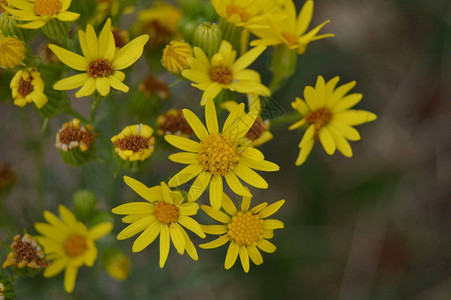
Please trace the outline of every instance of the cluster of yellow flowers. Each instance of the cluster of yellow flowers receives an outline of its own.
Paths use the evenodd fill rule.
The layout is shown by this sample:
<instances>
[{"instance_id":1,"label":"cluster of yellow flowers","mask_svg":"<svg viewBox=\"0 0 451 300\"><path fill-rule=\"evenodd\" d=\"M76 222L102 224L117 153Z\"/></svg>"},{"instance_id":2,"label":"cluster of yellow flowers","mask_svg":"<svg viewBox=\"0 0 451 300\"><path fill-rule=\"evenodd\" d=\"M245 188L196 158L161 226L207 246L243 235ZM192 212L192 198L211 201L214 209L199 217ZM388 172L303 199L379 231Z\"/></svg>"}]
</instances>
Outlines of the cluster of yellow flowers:
<instances>
[{"instance_id":1,"label":"cluster of yellow flowers","mask_svg":"<svg viewBox=\"0 0 451 300\"><path fill-rule=\"evenodd\" d=\"M65 162L77 166L97 158L96 139L102 139L109 148L112 160L127 172L142 169L156 149L166 142L182 151L169 155L169 161L187 165L167 181L151 187L125 175L124 182L146 201L122 204L112 209L113 214L125 215L121 220L128 225L116 236L119 241L139 234L132 247L133 252L142 251L159 237L160 257L159 265L162 269L168 257L171 242L179 254L187 253L194 260L199 260L196 248L187 230L204 239L207 234L220 236L198 246L204 249L217 248L229 242L224 268L230 269L239 257L244 271L249 272L249 258L256 266L264 263L260 251L271 253L277 249L269 240L274 237L274 230L284 228L282 221L269 218L281 208L285 199L272 203L258 201L258 205L251 207L252 192L250 188L268 189L269 183L256 171L277 172L280 166L268 160L258 147L272 139L269 118L262 113L265 105L262 100L278 90L294 72L297 56L305 53L309 43L334 35L318 33L329 21L324 22L309 31L315 2L307 0L298 13L292 0L225 0L197 1L206 9L201 12L180 0L182 9L160 2L137 13L137 21L129 31L120 25L117 15L134 12L133 6L125 8L116 1L98 1L95 16L83 18L86 11L79 5L71 12L71 0L0 0L0 67L15 71L10 87L14 104L21 107L32 101L46 119L62 113L74 116L56 134L56 146ZM327 154L332 155L337 150L347 157L353 156L349 141L358 141L361 135L352 126L376 120L376 115L367 111L350 109L362 100L362 94L350 93L355 81L337 87L339 76L326 81L322 76L318 76L315 86L305 86L303 97L292 101L292 108L300 113L300 120L289 127L290 131L302 127L305 132L299 144L299 156L294 164L303 165L312 150L315 140L319 140ZM41 236L26 236L30 251L42 258L40 244L50 265L43 265L45 278L55 276L64 270L64 287L67 292L73 292L79 266L93 266L98 254L95 241L111 232L113 228L112 222L101 222L88 229L65 205L59 205L60 219L48 210L44 212L45 223L36 223L35 228ZM169 87L158 79L150 77L138 84L133 83L144 72L141 66L130 77L129 86L125 84L127 69L142 58L161 66L203 93L190 104L194 109L170 110L158 116L153 109L170 96ZM119 133L106 142L98 125L97 111L102 101L118 94L140 92L138 100L130 99L130 105L154 121L157 134L165 139L153 136L154 128L142 123L127 126ZM249 68L269 47L275 50L271 52L273 80L268 86L263 83L260 73ZM59 91L75 90L75 98L91 96L91 118L84 117L60 98L69 97ZM34 56L27 37L29 29L37 29L51 40L39 57ZM125 256L115 254L106 271L121 281L127 277L129 262ZM200 209L221 225L201 225L194 219ZM198 101L205 111L205 123L195 114ZM17 253L11 253L4 268L17 263ZM229 114L220 128L218 119L224 110ZM208 194L209 205L199 205L202 194ZM51 64L57 71L48 76L43 71ZM67 77L67 66L80 73ZM186 193L173 189L189 183ZM75 20L80 28L87 28L74 35ZM243 199L236 199L227 194L229 189ZM19 263L35 267L36 261ZM207 22L198 22L200 13ZM239 101L241 93L248 101Z\"/></svg>"}]
</instances>

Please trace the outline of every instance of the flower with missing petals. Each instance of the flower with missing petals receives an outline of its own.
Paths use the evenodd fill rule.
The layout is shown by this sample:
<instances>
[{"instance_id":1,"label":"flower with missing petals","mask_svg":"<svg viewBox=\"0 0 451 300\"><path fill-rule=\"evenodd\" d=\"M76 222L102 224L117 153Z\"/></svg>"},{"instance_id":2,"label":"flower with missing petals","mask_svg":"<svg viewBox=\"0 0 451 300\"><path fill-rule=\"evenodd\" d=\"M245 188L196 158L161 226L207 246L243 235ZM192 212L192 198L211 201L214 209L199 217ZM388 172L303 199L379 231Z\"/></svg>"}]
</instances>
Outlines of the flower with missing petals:
<instances>
[{"instance_id":1,"label":"flower with missing petals","mask_svg":"<svg viewBox=\"0 0 451 300\"><path fill-rule=\"evenodd\" d=\"M52 260L50 265L44 270L44 277L51 277L55 276L64 270L64 287L66 292L70 293L74 290L78 269L84 265L92 267L97 257L98 251L94 242L109 233L113 229L113 224L109 222L100 223L88 229L85 224L78 221L70 210L64 206L60 204L59 209L61 219L49 211L44 211L44 217L47 223L41 222L35 223L36 230L43 235L35 237L43 247L47 258Z\"/></svg>"},{"instance_id":2,"label":"flower with missing petals","mask_svg":"<svg viewBox=\"0 0 451 300\"><path fill-rule=\"evenodd\" d=\"M111 28L111 19L108 19L101 32L98 38L91 24L87 26L86 32L79 30L79 38L80 44L84 57L53 44L48 46L62 62L72 68L79 71L83 71L84 73L72 76L61 80L55 83L54 89L59 90L70 90L82 87L75 95L78 97L88 96L92 94L97 90L101 96L109 95L111 87L124 92L128 92L129 88L122 83L125 78L125 74L120 71L130 66L134 63L141 57L144 46L149 39L149 35L142 35L136 38L117 51L114 37Z\"/></svg>"},{"instance_id":3,"label":"flower with missing petals","mask_svg":"<svg viewBox=\"0 0 451 300\"><path fill-rule=\"evenodd\" d=\"M198 260L197 250L191 241L183 226L193 232L200 237L204 239L205 235L200 226L191 216L196 215L199 207L196 203L186 203L183 196L179 191L173 191L168 187L166 183L162 182L160 186L156 186L149 188L140 182L132 178L125 176L124 179L125 183L148 202L137 202L124 204L117 207L112 210L113 214L126 215L121 221L131 224L118 234L117 239L121 240L129 238L143 231L134 242L132 252L138 252L149 246L159 235L160 239L160 255L159 266L163 269L169 253L171 241L179 254L183 255L185 250L193 260Z\"/></svg>"},{"instance_id":4,"label":"flower with missing petals","mask_svg":"<svg viewBox=\"0 0 451 300\"><path fill-rule=\"evenodd\" d=\"M16 73L11 82L10 86L15 105L22 107L29 103L34 102L37 108L39 109L45 105L48 101L47 97L44 93L45 84L36 68L31 68L27 70L21 70Z\"/></svg>"},{"instance_id":5,"label":"flower with missing petals","mask_svg":"<svg viewBox=\"0 0 451 300\"><path fill-rule=\"evenodd\" d=\"M8 6L6 10L13 15L20 21L29 22L18 26L29 29L37 29L43 27L49 20L54 19L70 22L77 20L80 16L79 14L67 11L71 4L72 0L8 0Z\"/></svg>"},{"instance_id":6,"label":"flower with missing petals","mask_svg":"<svg viewBox=\"0 0 451 300\"><path fill-rule=\"evenodd\" d=\"M186 120L183 114L182 110L170 109L164 114L159 116L157 120L158 129L157 131L158 135L175 135L188 138L194 135L194 133L188 122Z\"/></svg>"},{"instance_id":7,"label":"flower with missing petals","mask_svg":"<svg viewBox=\"0 0 451 300\"><path fill-rule=\"evenodd\" d=\"M83 152L89 149L93 140L98 136L92 133L92 128L89 124L82 126L80 120L75 118L72 121L64 123L62 128L58 132L56 138L56 147L61 150L66 152L73 149L78 148Z\"/></svg>"},{"instance_id":8,"label":"flower with missing petals","mask_svg":"<svg viewBox=\"0 0 451 300\"><path fill-rule=\"evenodd\" d=\"M268 46L284 45L290 49L296 50L298 54L303 54L306 50L307 46L310 42L329 37L333 37L335 34L327 34L317 35L324 25L330 22L329 19L308 32L307 31L312 18L314 2L311 0L307 0L304 4L298 16L297 17L295 5L292 0L282 0L281 10L287 17L283 19L271 17L268 20L269 28L265 29L255 29L251 30L259 39L252 41L250 45L257 46L261 45Z\"/></svg>"},{"instance_id":9,"label":"flower with missing petals","mask_svg":"<svg viewBox=\"0 0 451 300\"><path fill-rule=\"evenodd\" d=\"M249 192L243 185L238 178L255 187L264 189L268 188L268 183L252 169L263 171L279 171L279 166L264 159L264 155L258 150L248 145L242 145L243 138L255 122L258 114L254 109L245 115L243 102L229 114L220 133L215 106L212 99L208 99L205 108L206 128L195 114L187 109L183 110L183 115L201 142L174 135L165 135L166 141L185 152L181 152L170 155L169 159L175 162L188 165L168 181L171 187L179 186L195 178L188 193L188 201L195 201L201 196L208 186L210 191L210 203L216 210L221 207L223 188L223 177L228 185L235 193L240 195L251 196Z\"/></svg>"},{"instance_id":10,"label":"flower with missing petals","mask_svg":"<svg viewBox=\"0 0 451 300\"><path fill-rule=\"evenodd\" d=\"M247 69L263 52L267 48L264 46L255 47L236 59L237 53L228 41L222 41L218 52L209 59L201 48L194 47L194 57L189 58L188 61L190 68L181 72L185 78L195 82L191 85L203 91L204 90L200 105L204 105L208 99L213 99L224 89L235 91L241 93L252 93L269 96L270 92L268 88L261 83L260 75L254 70Z\"/></svg>"},{"instance_id":11,"label":"flower with missing petals","mask_svg":"<svg viewBox=\"0 0 451 300\"><path fill-rule=\"evenodd\" d=\"M230 242L225 260L225 269L230 269L234 264L239 255L243 269L247 273L249 270L249 257L255 265L259 265L263 263L263 259L259 249L268 253L272 253L276 251L276 246L267 240L273 237L273 230L284 228L284 224L279 220L267 218L277 212L285 202L285 200L278 201L268 206L266 201L250 209L251 197L243 197L239 211L232 200L225 194L223 194L222 208L224 212L216 210L211 207L203 205L201 207L209 216L223 225L202 225L202 229L208 234L220 235L220 237L210 242L199 245L200 248L207 249L216 248Z\"/></svg>"},{"instance_id":12,"label":"flower with missing petals","mask_svg":"<svg viewBox=\"0 0 451 300\"><path fill-rule=\"evenodd\" d=\"M147 125L141 124L137 124L128 126L122 130L119 134L111 138L111 140L115 146L115 151L123 160L136 161L143 161L150 157L154 150L155 143L155 139L152 135L153 133L153 129Z\"/></svg>"},{"instance_id":13,"label":"flower with missing petals","mask_svg":"<svg viewBox=\"0 0 451 300\"><path fill-rule=\"evenodd\" d=\"M299 145L300 151L299 155L296 161L296 165L303 164L312 150L315 140L319 140L327 154L333 155L337 149L346 157L352 157L352 150L348 140L355 141L360 140L360 134L353 126L373 121L377 118L375 114L367 111L350 109L362 100L362 94L356 93L345 95L356 85L355 81L348 83L336 88L339 79L338 75L326 83L323 77L319 75L315 87L307 86L304 90L304 95L305 101L299 98L292 102L292 107L302 115L302 119L290 126L291 130L307 125L307 129Z\"/></svg>"}]
</instances>

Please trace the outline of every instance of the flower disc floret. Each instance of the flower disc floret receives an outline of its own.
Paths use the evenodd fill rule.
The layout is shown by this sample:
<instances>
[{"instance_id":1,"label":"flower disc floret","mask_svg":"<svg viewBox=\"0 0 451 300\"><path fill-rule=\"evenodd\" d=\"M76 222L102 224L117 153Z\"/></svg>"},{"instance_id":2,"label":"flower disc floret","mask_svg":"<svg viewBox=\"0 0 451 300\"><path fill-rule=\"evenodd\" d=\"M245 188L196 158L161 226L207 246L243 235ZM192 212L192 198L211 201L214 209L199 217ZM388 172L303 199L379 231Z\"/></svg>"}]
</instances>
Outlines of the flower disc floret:
<instances>
[{"instance_id":1,"label":"flower disc floret","mask_svg":"<svg viewBox=\"0 0 451 300\"><path fill-rule=\"evenodd\" d=\"M60 0L36 0L34 4L34 10L38 16L51 16L58 13L62 8L62 5Z\"/></svg>"},{"instance_id":2,"label":"flower disc floret","mask_svg":"<svg viewBox=\"0 0 451 300\"><path fill-rule=\"evenodd\" d=\"M223 176L234 169L240 158L238 150L238 142L226 135L220 134L212 135L200 143L200 148L198 153L200 162L204 168L204 169L214 175L219 175Z\"/></svg>"},{"instance_id":3,"label":"flower disc floret","mask_svg":"<svg viewBox=\"0 0 451 300\"><path fill-rule=\"evenodd\" d=\"M240 245L251 245L256 246L257 242L261 236L263 232L263 226L262 228L263 220L257 214L253 214L249 211L245 212L238 212L237 215L232 217L232 221L227 225L228 230L227 234L230 236L231 240Z\"/></svg>"}]
</instances>

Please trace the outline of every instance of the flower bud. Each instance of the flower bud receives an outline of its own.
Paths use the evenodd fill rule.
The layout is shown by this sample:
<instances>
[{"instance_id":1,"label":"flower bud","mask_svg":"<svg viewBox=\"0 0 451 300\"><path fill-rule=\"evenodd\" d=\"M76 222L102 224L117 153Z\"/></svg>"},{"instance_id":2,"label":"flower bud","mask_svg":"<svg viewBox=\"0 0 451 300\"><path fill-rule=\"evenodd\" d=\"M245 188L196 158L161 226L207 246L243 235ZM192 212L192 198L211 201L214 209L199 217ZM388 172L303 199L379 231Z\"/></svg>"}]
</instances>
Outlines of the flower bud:
<instances>
[{"instance_id":1,"label":"flower bud","mask_svg":"<svg viewBox=\"0 0 451 300\"><path fill-rule=\"evenodd\" d=\"M4 68L9 69L19 66L22 62L25 57L26 50L25 45L22 41L17 38L13 37L7 37L1 38L0 36L0 67Z\"/></svg>"},{"instance_id":2,"label":"flower bud","mask_svg":"<svg viewBox=\"0 0 451 300\"><path fill-rule=\"evenodd\" d=\"M121 281L125 280L128 276L130 272L130 259L121 251L115 248L111 248L106 250L103 256L103 264L107 272L112 278L116 280Z\"/></svg>"},{"instance_id":3,"label":"flower bud","mask_svg":"<svg viewBox=\"0 0 451 300\"><path fill-rule=\"evenodd\" d=\"M170 72L177 75L182 71L190 66L187 61L192 55L192 49L190 44L180 41L171 41L165 48L163 51L162 62L163 66Z\"/></svg>"},{"instance_id":4,"label":"flower bud","mask_svg":"<svg viewBox=\"0 0 451 300\"><path fill-rule=\"evenodd\" d=\"M206 54L210 59L213 54L218 52L222 38L222 32L220 28L215 23L205 22L203 24L199 25L195 31L193 41L193 45L201 48Z\"/></svg>"},{"instance_id":5,"label":"flower bud","mask_svg":"<svg viewBox=\"0 0 451 300\"><path fill-rule=\"evenodd\" d=\"M202 0L178 0L178 4L181 9L184 13L185 15L196 16L200 13L202 6Z\"/></svg>"},{"instance_id":6,"label":"flower bud","mask_svg":"<svg viewBox=\"0 0 451 300\"><path fill-rule=\"evenodd\" d=\"M61 21L55 18L56 19L51 19L48 21L46 23L42 28L42 32L49 38L60 43L63 43L67 37L68 33L70 29L70 23Z\"/></svg>"},{"instance_id":7,"label":"flower bud","mask_svg":"<svg viewBox=\"0 0 451 300\"><path fill-rule=\"evenodd\" d=\"M97 202L97 198L93 191L89 190L80 190L75 193L73 197L73 201L75 209L75 212L82 218L88 218L93 212L96 206Z\"/></svg>"}]
</instances>

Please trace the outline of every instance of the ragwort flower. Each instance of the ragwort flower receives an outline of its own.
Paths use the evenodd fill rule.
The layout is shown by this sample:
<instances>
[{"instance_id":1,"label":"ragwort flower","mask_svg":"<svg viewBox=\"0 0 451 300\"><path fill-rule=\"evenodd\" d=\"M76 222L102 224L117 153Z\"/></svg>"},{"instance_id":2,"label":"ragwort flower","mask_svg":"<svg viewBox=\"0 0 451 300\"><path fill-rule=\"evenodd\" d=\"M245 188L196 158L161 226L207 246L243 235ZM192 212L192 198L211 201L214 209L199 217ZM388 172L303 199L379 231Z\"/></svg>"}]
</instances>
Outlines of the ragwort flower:
<instances>
[{"instance_id":1,"label":"ragwort flower","mask_svg":"<svg viewBox=\"0 0 451 300\"><path fill-rule=\"evenodd\" d=\"M135 241L133 245L132 251L137 252L141 251L149 245L160 235L160 255L159 266L163 269L169 253L171 241L179 254L183 255L185 250L194 261L198 259L197 251L182 225L203 239L205 235L200 226L191 216L196 215L199 207L196 203L186 203L182 194L178 191L171 191L169 187L162 181L160 186L156 186L149 188L140 182L132 178L125 176L124 179L125 183L148 202L137 202L124 204L117 207L112 210L113 213L121 215L128 215L121 220L129 225L118 234L117 239L121 240L129 238L143 231Z\"/></svg>"},{"instance_id":2,"label":"ragwort flower","mask_svg":"<svg viewBox=\"0 0 451 300\"><path fill-rule=\"evenodd\" d=\"M22 70L18 71L12 79L10 86L15 105L22 107L29 103L34 102L37 108L39 109L45 105L48 101L47 97L44 93L45 84L36 68L31 68L27 70Z\"/></svg>"},{"instance_id":3,"label":"ragwort flower","mask_svg":"<svg viewBox=\"0 0 451 300\"><path fill-rule=\"evenodd\" d=\"M25 57L26 50L24 42L19 39L15 37L3 37L0 31L0 67L3 68L10 69L19 66L22 62Z\"/></svg>"},{"instance_id":4,"label":"ragwort flower","mask_svg":"<svg viewBox=\"0 0 451 300\"><path fill-rule=\"evenodd\" d=\"M72 212L64 206L60 205L59 210L62 220L49 211L44 211L44 218L48 223L35 222L35 229L43 235L35 237L43 247L46 255L47 259L52 260L51 265L44 270L44 277L52 277L58 274L64 270L64 287L67 293L71 293L74 289L78 268L84 265L92 267L97 257L97 249L94 242L107 234L112 230L113 224L109 222L105 222L94 226L90 229L76 219Z\"/></svg>"},{"instance_id":5,"label":"ragwort flower","mask_svg":"<svg viewBox=\"0 0 451 300\"><path fill-rule=\"evenodd\" d=\"M61 21L74 21L78 19L80 15L79 14L67 11L71 4L72 0L7 0L8 4L7 11L13 15L20 21L30 22L29 23L18 25L20 27L30 29L37 29L43 27L50 19L57 19Z\"/></svg>"},{"instance_id":6,"label":"ragwort flower","mask_svg":"<svg viewBox=\"0 0 451 300\"><path fill-rule=\"evenodd\" d=\"M188 193L188 201L196 201L210 184L210 203L216 209L220 209L223 191L223 176L228 185L236 194L250 196L249 192L243 185L238 178L239 177L250 185L265 189L269 186L266 181L252 169L263 171L278 171L280 167L271 162L264 160L264 155L258 150L249 146L242 146L243 138L249 130L257 117L257 112L254 110L244 115L244 104L240 104L229 115L220 133L219 129L215 105L211 99L206 102L205 110L206 128L195 114L187 109L182 110L184 115L200 142L173 135L166 135L164 139L174 146L187 152L181 152L170 155L169 159L175 162L189 165L172 177L168 185L172 187L181 185L196 177Z\"/></svg>"},{"instance_id":7,"label":"ragwort flower","mask_svg":"<svg viewBox=\"0 0 451 300\"><path fill-rule=\"evenodd\" d=\"M256 47L250 50L237 59L236 58L237 54L230 43L226 41L222 41L218 53L214 54L210 60L201 48L194 47L194 57L189 58L188 61L190 68L181 72L185 78L195 82L191 85L203 91L204 90L200 105L204 105L208 99L214 99L223 89L227 89L241 93L254 93L269 96L270 92L268 88L261 83L261 79L258 72L246 68L256 60L267 47L262 46Z\"/></svg>"},{"instance_id":8,"label":"ragwort flower","mask_svg":"<svg viewBox=\"0 0 451 300\"><path fill-rule=\"evenodd\" d=\"M336 150L340 151L345 157L352 157L352 150L347 140L355 141L360 140L360 134L353 126L373 121L377 118L375 114L367 111L350 109L362 100L362 94L356 93L345 95L356 85L355 81L346 84L336 88L339 79L338 75L326 83L323 77L319 75L315 87L306 86L304 90L304 95L305 101L299 98L292 102L292 107L301 113L304 118L290 126L290 130L296 129L308 123L308 127L299 145L300 151L299 155L296 161L296 165L300 165L304 163L311 151L314 145L315 139L319 140L327 154L333 155Z\"/></svg>"},{"instance_id":9,"label":"ragwort flower","mask_svg":"<svg viewBox=\"0 0 451 300\"><path fill-rule=\"evenodd\" d=\"M143 161L150 157L154 150L155 143L155 139L152 135L153 133L153 129L147 125L141 124L137 124L128 126L122 130L119 134L111 138L111 140L116 146L115 151L123 160L136 161Z\"/></svg>"},{"instance_id":10,"label":"ragwort flower","mask_svg":"<svg viewBox=\"0 0 451 300\"><path fill-rule=\"evenodd\" d=\"M263 263L263 259L259 249L268 253L272 253L276 251L276 246L267 240L273 237L273 230L284 228L284 224L280 220L266 218L276 213L285 202L285 200L278 201L268 206L266 201L250 209L251 197L244 196L241 203L241 208L239 211L231 199L225 194L223 194L222 208L224 209L225 213L208 206L202 205L201 208L211 217L219 222L223 223L223 225L202 225L202 229L209 234L220 235L220 237L210 242L199 245L200 248L207 249L216 248L230 242L225 260L225 269L230 269L234 264L239 254L242 266L246 274L249 270L249 257L255 265L259 265Z\"/></svg>"},{"instance_id":11,"label":"ragwort flower","mask_svg":"<svg viewBox=\"0 0 451 300\"><path fill-rule=\"evenodd\" d=\"M111 87L124 92L128 92L129 88L122 83L125 78L125 74L119 70L126 68L133 64L141 57L144 46L149 39L149 35L142 35L136 38L116 52L116 47L114 37L111 28L111 19L108 19L98 38L92 26L88 25L85 33L79 29L79 36L80 44L84 57L52 44L48 46L62 62L72 68L79 71L84 71L84 73L63 79L55 83L54 88L57 90L69 90L82 87L75 95L78 97L88 96L92 94L97 90L101 96L109 95Z\"/></svg>"},{"instance_id":12,"label":"ragwort flower","mask_svg":"<svg viewBox=\"0 0 451 300\"><path fill-rule=\"evenodd\" d=\"M268 18L269 25L269 29L255 29L251 31L260 39L252 41L251 45L255 46L262 45L268 46L285 45L290 49L295 49L298 54L302 54L306 51L306 47L310 42L329 37L333 37L335 34L329 34L317 35L324 25L330 22L329 19L308 32L307 31L312 18L314 2L311 0L307 0L303 6L297 18L296 9L292 0L283 0L282 11L288 16L282 20L279 18Z\"/></svg>"}]
</instances>

